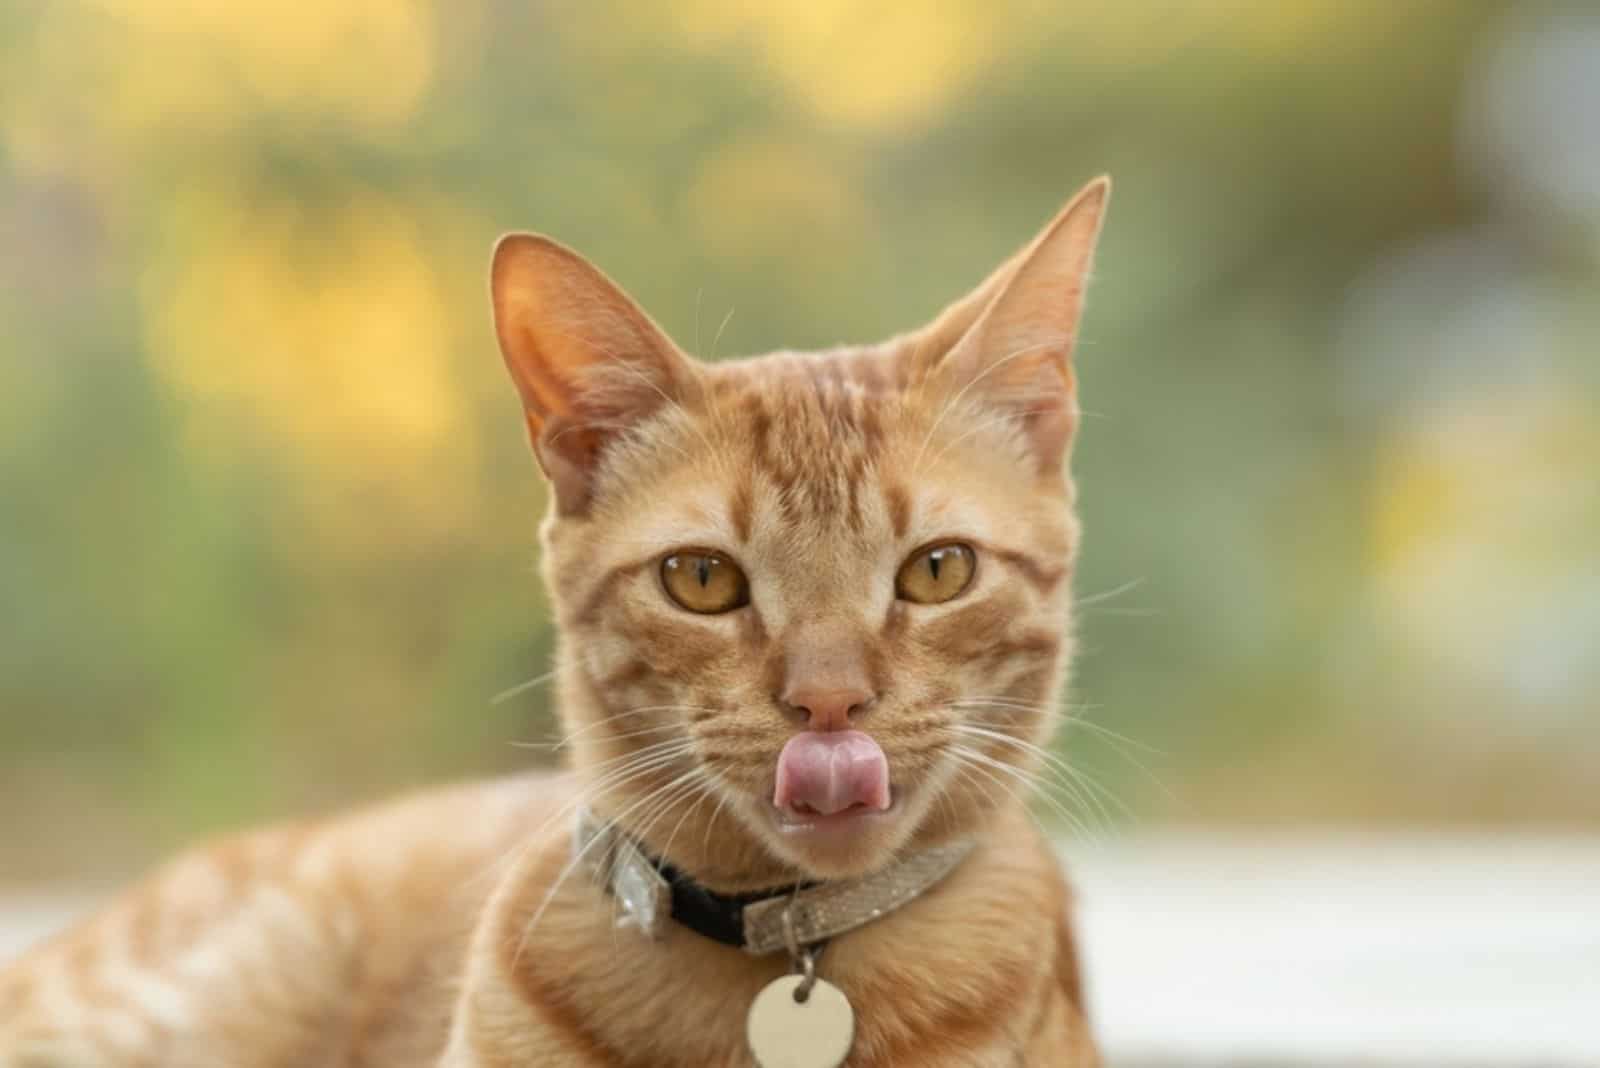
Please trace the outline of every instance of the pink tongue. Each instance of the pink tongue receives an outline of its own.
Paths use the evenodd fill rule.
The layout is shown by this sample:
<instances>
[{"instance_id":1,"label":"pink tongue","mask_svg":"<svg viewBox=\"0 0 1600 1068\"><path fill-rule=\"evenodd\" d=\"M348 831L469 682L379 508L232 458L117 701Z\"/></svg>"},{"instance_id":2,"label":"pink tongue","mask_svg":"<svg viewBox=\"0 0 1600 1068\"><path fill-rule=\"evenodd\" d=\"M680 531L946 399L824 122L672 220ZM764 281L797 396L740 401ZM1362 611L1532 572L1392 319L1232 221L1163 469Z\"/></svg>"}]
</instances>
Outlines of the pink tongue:
<instances>
[{"instance_id":1,"label":"pink tongue","mask_svg":"<svg viewBox=\"0 0 1600 1068\"><path fill-rule=\"evenodd\" d=\"M880 811L889 808L890 798L887 759L878 744L868 735L858 730L836 732L803 731L791 738L779 755L774 803L779 809L803 805L822 814L837 813L859 803Z\"/></svg>"}]
</instances>

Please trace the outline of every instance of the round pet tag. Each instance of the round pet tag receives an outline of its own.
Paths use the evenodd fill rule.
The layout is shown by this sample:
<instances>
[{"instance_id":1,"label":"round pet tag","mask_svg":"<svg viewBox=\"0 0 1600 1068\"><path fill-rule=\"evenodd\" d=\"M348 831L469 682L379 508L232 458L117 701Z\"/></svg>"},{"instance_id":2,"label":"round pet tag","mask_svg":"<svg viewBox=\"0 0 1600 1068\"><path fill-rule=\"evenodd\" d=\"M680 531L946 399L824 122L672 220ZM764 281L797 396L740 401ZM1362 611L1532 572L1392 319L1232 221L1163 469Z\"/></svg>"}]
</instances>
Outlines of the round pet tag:
<instances>
[{"instance_id":1,"label":"round pet tag","mask_svg":"<svg viewBox=\"0 0 1600 1068\"><path fill-rule=\"evenodd\" d=\"M801 974L789 974L770 982L752 1002L747 1019L747 1035L750 1047L761 1068L840 1068L853 1042L854 1016L850 1002L839 989L822 979L814 979L808 996L804 1002L796 1002L794 992L806 980Z\"/></svg>"}]
</instances>

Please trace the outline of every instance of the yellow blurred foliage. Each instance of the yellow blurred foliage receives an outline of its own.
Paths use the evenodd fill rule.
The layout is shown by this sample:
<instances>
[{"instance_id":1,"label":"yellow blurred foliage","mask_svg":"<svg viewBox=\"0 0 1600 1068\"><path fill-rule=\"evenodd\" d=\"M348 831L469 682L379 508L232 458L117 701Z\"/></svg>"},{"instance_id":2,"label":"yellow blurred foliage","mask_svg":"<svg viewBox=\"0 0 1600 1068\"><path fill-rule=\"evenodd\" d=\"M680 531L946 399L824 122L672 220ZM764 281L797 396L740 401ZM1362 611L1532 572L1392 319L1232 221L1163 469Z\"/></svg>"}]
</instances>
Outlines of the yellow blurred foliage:
<instances>
[{"instance_id":1,"label":"yellow blurred foliage","mask_svg":"<svg viewBox=\"0 0 1600 1068\"><path fill-rule=\"evenodd\" d=\"M896 128L928 118L954 105L983 76L1001 72L1002 60L1014 62L1017 54L1045 44L1036 27L1064 21L1084 60L1109 69L1143 68L1202 42L1269 55L1298 53L1310 42L1338 45L1348 36L1348 24L1358 21L1380 33L1405 12L1331 2L1277 4L1254 0L1226 0L1210 4L1112 5L1076 3L1066 20L1057 19L1061 6L1044 0L888 0L867 6L843 0L778 0L758 5L729 0L685 0L665 7L668 29L682 43L701 51L751 49L784 87L826 119L861 127ZM618 33L615 20L606 20L605 33Z\"/></svg>"},{"instance_id":2,"label":"yellow blurred foliage","mask_svg":"<svg viewBox=\"0 0 1600 1068\"><path fill-rule=\"evenodd\" d=\"M790 142L766 139L730 143L706 161L689 192L688 205L709 247L717 254L740 262L775 248L792 248L794 257L813 256L825 259L839 243L858 240L869 224L865 207L840 167Z\"/></svg>"},{"instance_id":3,"label":"yellow blurred foliage","mask_svg":"<svg viewBox=\"0 0 1600 1068\"><path fill-rule=\"evenodd\" d=\"M34 170L74 169L113 148L123 153L148 147L150 137L162 134L192 138L238 126L265 109L302 117L320 115L370 128L391 129L411 118L434 78L437 45L431 6L416 0L346 0L325 4L281 4L260 0L237 0L224 4L190 0L94 0L49 5L35 24L22 66L0 76L0 136L16 161Z\"/></svg>"},{"instance_id":4,"label":"yellow blurred foliage","mask_svg":"<svg viewBox=\"0 0 1600 1068\"><path fill-rule=\"evenodd\" d=\"M435 37L430 22L432 7L415 0L340 0L336 3L286 4L265 0L231 0L226 5L199 0L95 0L112 16L137 32L164 39L168 44L209 54L218 80L236 79L267 103L329 113L355 120L387 125L409 117L433 75Z\"/></svg>"},{"instance_id":5,"label":"yellow blurred foliage","mask_svg":"<svg viewBox=\"0 0 1600 1068\"><path fill-rule=\"evenodd\" d=\"M151 274L142 294L149 350L157 367L191 395L206 455L240 440L239 423L252 424L265 440L294 450L323 477L344 484L399 477L414 482L413 493L428 504L422 519L447 520L476 437L462 432L464 397L446 362L452 348L451 317L441 280L420 237L415 209L370 192L352 194L336 213L305 218L292 201L255 201L233 189L183 194L175 203L173 230L193 240L169 275Z\"/></svg>"},{"instance_id":6,"label":"yellow blurred foliage","mask_svg":"<svg viewBox=\"0 0 1600 1068\"><path fill-rule=\"evenodd\" d=\"M1399 434L1382 453L1373 482L1371 546L1375 577L1390 621L1440 658L1480 665L1507 660L1506 646L1571 578L1571 562L1584 551L1578 542L1600 510L1600 488L1595 481L1594 457L1600 456L1600 425L1566 392L1552 387L1487 391L1470 394Z\"/></svg>"},{"instance_id":7,"label":"yellow blurred foliage","mask_svg":"<svg viewBox=\"0 0 1600 1068\"><path fill-rule=\"evenodd\" d=\"M862 124L891 124L925 117L955 96L995 55L997 22L992 5L961 0L930 5L912 0L890 0L865 6L844 0L802 0L757 4L726 0L690 0L670 6L672 23L683 40L701 47L748 43L757 46L780 80L829 119Z\"/></svg>"}]
</instances>

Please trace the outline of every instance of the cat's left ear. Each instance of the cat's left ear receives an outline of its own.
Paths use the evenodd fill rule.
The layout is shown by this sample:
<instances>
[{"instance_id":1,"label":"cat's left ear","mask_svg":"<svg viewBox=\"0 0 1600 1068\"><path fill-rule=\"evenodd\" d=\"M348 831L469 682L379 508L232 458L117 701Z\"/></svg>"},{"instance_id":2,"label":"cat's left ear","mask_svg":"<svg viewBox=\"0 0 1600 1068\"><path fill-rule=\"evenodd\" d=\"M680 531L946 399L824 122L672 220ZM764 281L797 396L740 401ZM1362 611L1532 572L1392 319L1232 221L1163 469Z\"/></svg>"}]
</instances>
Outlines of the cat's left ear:
<instances>
[{"instance_id":1,"label":"cat's left ear","mask_svg":"<svg viewBox=\"0 0 1600 1068\"><path fill-rule=\"evenodd\" d=\"M1058 470L1077 426L1078 410L1072 358L1095 248L1109 197L1111 181L1103 175L1082 188L1037 237L967 298L953 306L932 328L953 334L952 324L963 331L943 353L929 352L935 361L925 372L929 381L948 396L960 396L1013 413L1025 428L1043 471Z\"/></svg>"},{"instance_id":2,"label":"cat's left ear","mask_svg":"<svg viewBox=\"0 0 1600 1068\"><path fill-rule=\"evenodd\" d=\"M565 514L581 513L591 498L595 475L610 443L665 405L678 402L695 376L692 363L634 301L579 254L546 237L517 233L502 238L495 248L491 273L494 321L501 351L522 400L534 451L552 485L558 509Z\"/></svg>"}]
</instances>

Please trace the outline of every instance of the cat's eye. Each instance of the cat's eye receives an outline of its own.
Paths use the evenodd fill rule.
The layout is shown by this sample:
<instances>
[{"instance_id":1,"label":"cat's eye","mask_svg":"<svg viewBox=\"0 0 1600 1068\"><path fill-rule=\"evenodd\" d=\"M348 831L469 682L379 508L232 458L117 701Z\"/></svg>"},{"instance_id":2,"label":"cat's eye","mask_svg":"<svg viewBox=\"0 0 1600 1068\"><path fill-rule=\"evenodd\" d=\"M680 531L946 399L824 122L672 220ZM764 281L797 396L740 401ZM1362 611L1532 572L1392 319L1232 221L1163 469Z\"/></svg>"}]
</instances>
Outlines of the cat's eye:
<instances>
[{"instance_id":1,"label":"cat's eye","mask_svg":"<svg viewBox=\"0 0 1600 1068\"><path fill-rule=\"evenodd\" d=\"M673 601L689 611L704 614L714 614L730 611L749 603L748 585L745 575L732 561L717 553L706 551L683 551L670 554L662 560L660 570L663 586Z\"/></svg>"},{"instance_id":2,"label":"cat's eye","mask_svg":"<svg viewBox=\"0 0 1600 1068\"><path fill-rule=\"evenodd\" d=\"M933 604L948 601L962 593L970 584L976 568L975 554L969 546L958 543L946 543L922 549L912 555L901 567L896 577L896 597L919 604Z\"/></svg>"}]
</instances>

